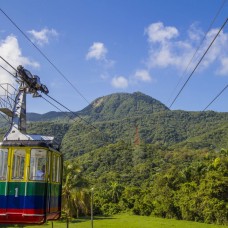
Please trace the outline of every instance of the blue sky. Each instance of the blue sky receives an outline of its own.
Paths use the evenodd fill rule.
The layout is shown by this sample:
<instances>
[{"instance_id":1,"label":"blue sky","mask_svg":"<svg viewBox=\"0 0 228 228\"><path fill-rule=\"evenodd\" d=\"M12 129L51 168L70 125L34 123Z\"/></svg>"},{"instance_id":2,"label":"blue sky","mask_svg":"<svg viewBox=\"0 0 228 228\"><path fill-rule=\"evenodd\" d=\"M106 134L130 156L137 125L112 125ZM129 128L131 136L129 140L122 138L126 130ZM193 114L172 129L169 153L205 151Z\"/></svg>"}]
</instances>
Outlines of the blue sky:
<instances>
[{"instance_id":1,"label":"blue sky","mask_svg":"<svg viewBox=\"0 0 228 228\"><path fill-rule=\"evenodd\" d=\"M169 107L177 94L216 34L228 16L228 2L223 0L98 0L58 0L38 1L24 0L18 1L14 0L1 0L0 7L68 79L80 93L75 90L34 47L9 20L0 10L0 55L16 67L20 64L41 78L41 82L47 86L50 91L49 95L63 104L73 111L78 111L84 108L96 98L118 92L132 93L138 91L146 94L160 101ZM228 83L228 23L213 44L211 48L171 108L173 110L202 111L212 100ZM32 99L29 95L27 112L45 113L52 110L59 111L41 98ZM228 88L208 109L223 112L228 112ZM0 81L14 83L12 78L0 69ZM209 27L222 5L224 5L209 31ZM189 67L190 60L198 47L200 47ZM7 67L5 63L0 60L2 66ZM207 36L203 41L203 38L208 30Z\"/></svg>"}]
</instances>

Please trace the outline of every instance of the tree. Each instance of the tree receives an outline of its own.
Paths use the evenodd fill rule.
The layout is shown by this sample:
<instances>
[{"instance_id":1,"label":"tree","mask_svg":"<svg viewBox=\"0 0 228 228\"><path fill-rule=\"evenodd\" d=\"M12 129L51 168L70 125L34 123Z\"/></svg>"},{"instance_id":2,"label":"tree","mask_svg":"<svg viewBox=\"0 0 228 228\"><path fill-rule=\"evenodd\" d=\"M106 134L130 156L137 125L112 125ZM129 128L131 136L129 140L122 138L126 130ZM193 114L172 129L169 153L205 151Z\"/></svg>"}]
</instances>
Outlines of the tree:
<instances>
[{"instance_id":1,"label":"tree","mask_svg":"<svg viewBox=\"0 0 228 228\"><path fill-rule=\"evenodd\" d=\"M200 205L199 210L203 217L205 222L210 223L214 223L227 225L228 223L228 209L227 211L228 203L228 177L223 174L223 173L219 171L213 170L214 171L209 171L206 176L201 182L199 187L198 196L200 197L201 201Z\"/></svg>"},{"instance_id":2,"label":"tree","mask_svg":"<svg viewBox=\"0 0 228 228\"><path fill-rule=\"evenodd\" d=\"M116 182L111 182L110 187L111 196L113 204L114 203L118 203L122 193L123 189L123 187Z\"/></svg>"},{"instance_id":3,"label":"tree","mask_svg":"<svg viewBox=\"0 0 228 228\"><path fill-rule=\"evenodd\" d=\"M63 179L62 194L62 208L63 212L65 212L67 224L67 228L69 225L69 219L75 215L78 217L80 209L85 212L87 213L87 208L89 208L88 202L85 190L83 189L88 186L88 182L82 177L81 172L80 166L77 163L73 162L66 162L64 165Z\"/></svg>"}]
</instances>

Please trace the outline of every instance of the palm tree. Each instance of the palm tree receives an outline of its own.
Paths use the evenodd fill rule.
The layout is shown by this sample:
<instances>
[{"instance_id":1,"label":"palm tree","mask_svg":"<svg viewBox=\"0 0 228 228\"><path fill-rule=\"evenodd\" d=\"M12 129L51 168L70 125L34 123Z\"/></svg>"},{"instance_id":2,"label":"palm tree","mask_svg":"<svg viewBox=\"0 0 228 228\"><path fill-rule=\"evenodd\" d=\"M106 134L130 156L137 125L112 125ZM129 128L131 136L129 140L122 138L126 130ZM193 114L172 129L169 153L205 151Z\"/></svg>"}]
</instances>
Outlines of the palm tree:
<instances>
[{"instance_id":1,"label":"palm tree","mask_svg":"<svg viewBox=\"0 0 228 228\"><path fill-rule=\"evenodd\" d=\"M71 161L71 163L69 162L65 162L63 169L63 176L62 197L62 211L65 212L66 219L67 223L67 227L69 227L69 219L74 216L79 216L79 211L86 213L88 212L87 207L88 209L90 204L87 201L86 194L86 190L85 190L88 185L88 183L82 176L81 170L80 166L76 163Z\"/></svg>"},{"instance_id":2,"label":"palm tree","mask_svg":"<svg viewBox=\"0 0 228 228\"><path fill-rule=\"evenodd\" d=\"M79 216L80 211L81 212L86 215L90 214L89 213L90 201L90 195L87 189L75 189L74 191L73 189L72 199L73 197L73 202L76 213L76 218L80 217Z\"/></svg>"}]
</instances>

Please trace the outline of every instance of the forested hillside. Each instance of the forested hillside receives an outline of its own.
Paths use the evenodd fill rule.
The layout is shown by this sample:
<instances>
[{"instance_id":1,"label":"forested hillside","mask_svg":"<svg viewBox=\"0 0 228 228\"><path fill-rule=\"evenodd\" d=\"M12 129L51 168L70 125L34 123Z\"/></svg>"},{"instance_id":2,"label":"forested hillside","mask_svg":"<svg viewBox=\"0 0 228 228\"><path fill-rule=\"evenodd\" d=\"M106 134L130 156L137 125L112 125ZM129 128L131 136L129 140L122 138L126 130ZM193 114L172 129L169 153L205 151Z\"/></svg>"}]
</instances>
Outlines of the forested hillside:
<instances>
[{"instance_id":1,"label":"forested hillside","mask_svg":"<svg viewBox=\"0 0 228 228\"><path fill-rule=\"evenodd\" d=\"M98 147L123 140L129 143L133 143L135 136L137 127L140 141L144 143L161 144L167 146L181 146L185 145L191 148L197 149L200 148L208 148L213 149L218 148L227 147L227 136L228 128L227 113L203 112L204 113L196 112L172 111L163 111L158 113L146 114L142 113L141 115L137 114L134 116L128 117L122 116L124 118L105 121L99 121L93 122L93 125L100 130L99 132L81 122L74 122L64 136L62 143L62 149L66 155L67 158L74 157L74 154L82 154Z\"/></svg>"},{"instance_id":2,"label":"forested hillside","mask_svg":"<svg viewBox=\"0 0 228 228\"><path fill-rule=\"evenodd\" d=\"M154 215L166 218L173 218L221 224L228 224L228 212L227 208L228 204L228 150L210 151L206 149L196 150L191 150L186 148L178 149L173 149L161 146L149 144L134 145L130 145L122 141L90 152L72 161L82 165L82 172L88 179L95 190L96 213L101 214L111 214L126 211L130 211L135 214L140 215Z\"/></svg>"},{"instance_id":3,"label":"forested hillside","mask_svg":"<svg viewBox=\"0 0 228 228\"><path fill-rule=\"evenodd\" d=\"M72 164L80 168L81 172L78 178L83 178L85 186L94 187L95 191L95 213L102 214L111 214L126 211L139 215L154 215L169 218L174 218L222 224L228 224L228 151L228 112L220 113L211 111L201 112L190 112L179 110L171 111L162 103L144 94L138 92L133 94L119 93L99 98L88 106L74 115L70 113L51 112L44 114L29 113L28 118L28 133L48 135L54 135L61 144L61 150L67 165ZM2 137L7 128L5 122L2 118L0 122L1 126L0 131ZM89 206L86 210L81 206L76 205L78 213L87 213ZM80 191L84 188L79 186Z\"/></svg>"},{"instance_id":4,"label":"forested hillside","mask_svg":"<svg viewBox=\"0 0 228 228\"><path fill-rule=\"evenodd\" d=\"M206 148L212 150L228 147L228 113L221 113L210 111L202 112L172 111L159 101L139 92L131 94L123 93L112 94L97 99L81 111L73 113L51 112L43 114L28 113L27 121L28 133L48 135L54 135L61 144L61 149L66 159L72 158L103 146L123 140L127 143L133 144L137 133L138 140L142 143L167 146L175 148L180 148L185 147L195 149ZM4 118L0 118L0 135L3 136L7 129Z\"/></svg>"},{"instance_id":5,"label":"forested hillside","mask_svg":"<svg viewBox=\"0 0 228 228\"><path fill-rule=\"evenodd\" d=\"M228 147L228 113L219 113L211 111L203 112L171 111L162 103L144 94L138 92L133 94L121 93L114 94L103 97L97 99L84 109L75 113L75 116L71 113L50 112L45 114L40 114L28 113L28 129L29 133L37 133L47 135L54 135L61 144L61 149L66 159L72 158L108 144L117 142L123 140L128 143L133 143L136 136L136 131L138 131L139 142L147 144L160 144L164 146L173 146L173 148L180 148L185 147L194 149L207 148L211 150ZM81 118L77 118L78 114Z\"/></svg>"}]
</instances>

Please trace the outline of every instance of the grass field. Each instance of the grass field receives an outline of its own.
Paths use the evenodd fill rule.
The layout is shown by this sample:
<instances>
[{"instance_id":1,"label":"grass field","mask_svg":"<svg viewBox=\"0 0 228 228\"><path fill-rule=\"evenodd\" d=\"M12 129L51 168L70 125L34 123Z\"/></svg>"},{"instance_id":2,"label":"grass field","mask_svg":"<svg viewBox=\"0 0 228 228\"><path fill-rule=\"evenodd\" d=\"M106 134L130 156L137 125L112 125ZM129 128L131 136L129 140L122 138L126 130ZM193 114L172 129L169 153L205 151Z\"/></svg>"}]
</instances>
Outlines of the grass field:
<instances>
[{"instance_id":1,"label":"grass field","mask_svg":"<svg viewBox=\"0 0 228 228\"><path fill-rule=\"evenodd\" d=\"M94 221L93 227L96 228L223 228L228 227L228 226L216 225L206 224L187 221L183 221L170 219L166 219L151 217L143 216L139 216L123 214L122 215L118 215L107 217L101 217L95 216ZM70 222L69 228L91 228L91 223L90 218L83 218L72 221L71 224ZM56 228L64 228L66 227L66 223L60 222L59 221L53 223L53 227ZM41 226L31 226L25 228L52 228L52 225L50 221L48 224L45 224Z\"/></svg>"}]
</instances>

